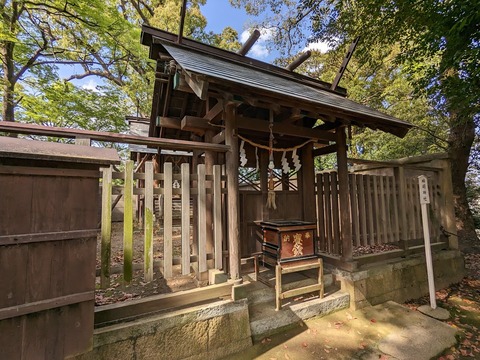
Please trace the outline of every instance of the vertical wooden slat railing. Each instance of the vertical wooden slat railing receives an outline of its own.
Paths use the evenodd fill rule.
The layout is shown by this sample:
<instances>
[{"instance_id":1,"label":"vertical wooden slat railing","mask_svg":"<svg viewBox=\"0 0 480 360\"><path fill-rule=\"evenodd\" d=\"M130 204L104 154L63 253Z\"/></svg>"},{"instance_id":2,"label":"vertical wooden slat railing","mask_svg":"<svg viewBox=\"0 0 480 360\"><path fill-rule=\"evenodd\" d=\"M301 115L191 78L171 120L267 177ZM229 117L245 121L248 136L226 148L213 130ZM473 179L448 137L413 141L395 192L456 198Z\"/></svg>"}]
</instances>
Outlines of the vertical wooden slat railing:
<instances>
[{"instance_id":1,"label":"vertical wooden slat railing","mask_svg":"<svg viewBox=\"0 0 480 360\"><path fill-rule=\"evenodd\" d=\"M133 274L132 264L133 260L133 165L133 161L129 160L125 164L124 200L124 232L123 243L124 265L123 269L124 273L124 280L127 282L131 282Z\"/></svg>"},{"instance_id":2,"label":"vertical wooden slat railing","mask_svg":"<svg viewBox=\"0 0 480 360\"><path fill-rule=\"evenodd\" d=\"M357 185L356 180L354 174L349 174L350 192L350 198L352 226L352 237L354 246L360 246L360 231L359 227L360 227L358 206Z\"/></svg>"},{"instance_id":3,"label":"vertical wooden slat railing","mask_svg":"<svg viewBox=\"0 0 480 360\"><path fill-rule=\"evenodd\" d=\"M368 245L367 232L367 210L365 192L365 175L356 175L356 182L358 189L359 202L358 200L359 208L359 212L363 214L360 219L361 239L360 243L363 245Z\"/></svg>"},{"instance_id":4,"label":"vertical wooden slat railing","mask_svg":"<svg viewBox=\"0 0 480 360\"><path fill-rule=\"evenodd\" d=\"M326 248L325 225L325 218L324 199L324 195L323 178L322 174L317 174L316 178L317 184L317 188L316 186L317 192L317 226L319 237L319 249L322 251L326 251L327 247Z\"/></svg>"},{"instance_id":5,"label":"vertical wooden slat railing","mask_svg":"<svg viewBox=\"0 0 480 360\"><path fill-rule=\"evenodd\" d=\"M102 177L102 211L101 234L101 273L100 280L102 288L108 288L110 285L110 275L111 253L111 220L112 188L112 166L102 169L103 176Z\"/></svg>"},{"instance_id":6,"label":"vertical wooden slat railing","mask_svg":"<svg viewBox=\"0 0 480 360\"><path fill-rule=\"evenodd\" d=\"M164 163L164 180L163 187L164 195L163 232L164 246L163 257L164 261L163 274L166 279L171 278L173 273L172 267L173 261L173 228L172 230L173 222L172 209L173 193L172 189L173 177L173 170L172 163Z\"/></svg>"},{"instance_id":7,"label":"vertical wooden slat railing","mask_svg":"<svg viewBox=\"0 0 480 360\"><path fill-rule=\"evenodd\" d=\"M181 261L182 271L182 275L186 275L190 273L190 216L185 216L185 214L190 214L190 172L188 163L183 163L181 166L181 199L182 207L181 230L182 262Z\"/></svg>"},{"instance_id":8,"label":"vertical wooden slat railing","mask_svg":"<svg viewBox=\"0 0 480 360\"><path fill-rule=\"evenodd\" d=\"M397 196L398 192L397 184L395 176L391 178L392 184L392 204L393 208L394 228L395 237L394 235L394 241L399 242L400 240L399 215L398 200L397 202L398 194Z\"/></svg>"},{"instance_id":9,"label":"vertical wooden slat railing","mask_svg":"<svg viewBox=\"0 0 480 360\"><path fill-rule=\"evenodd\" d=\"M332 216L331 197L330 195L331 191L330 174L327 172L324 176L324 188L325 194L324 192L325 206L325 224L326 230L327 248L326 250L331 253L337 253L335 247L334 249L333 243L339 243L339 238L335 242L332 236Z\"/></svg>"},{"instance_id":10,"label":"vertical wooden slat railing","mask_svg":"<svg viewBox=\"0 0 480 360\"><path fill-rule=\"evenodd\" d=\"M419 197L417 176L406 177L403 167L396 167L393 172L394 176L362 174L349 174L350 187L349 192L351 219L351 225L352 243L354 247L370 245L393 244L401 244L404 251L409 248L410 243L418 244L418 240L422 238L419 208ZM317 209L319 236L319 250L334 255L342 255L339 240L339 218L337 173L333 172L317 173ZM440 233L441 217L443 213L440 205L442 193L439 184L441 174L437 171L432 175L429 183L431 196L430 215L430 222L432 239L438 239Z\"/></svg>"},{"instance_id":11,"label":"vertical wooden slat railing","mask_svg":"<svg viewBox=\"0 0 480 360\"><path fill-rule=\"evenodd\" d=\"M213 169L213 199L214 239L215 265L215 269L223 269L222 239L222 205L221 182L221 167L217 165Z\"/></svg>"},{"instance_id":12,"label":"vertical wooden slat railing","mask_svg":"<svg viewBox=\"0 0 480 360\"><path fill-rule=\"evenodd\" d=\"M373 186L372 177L368 175L365 175L365 183L368 202L368 216L367 214L368 220L368 232L369 240L367 245L375 245L375 222L374 207L373 190Z\"/></svg>"},{"instance_id":13,"label":"vertical wooden slat railing","mask_svg":"<svg viewBox=\"0 0 480 360\"><path fill-rule=\"evenodd\" d=\"M338 181L337 173L332 172L328 175L331 180L331 193L332 215L331 219L332 223L332 227L333 239L340 239L340 229L339 206ZM341 242L333 240L331 247L336 253L340 254L342 253L341 248Z\"/></svg>"},{"instance_id":14,"label":"vertical wooden slat railing","mask_svg":"<svg viewBox=\"0 0 480 360\"><path fill-rule=\"evenodd\" d=\"M198 264L198 272L205 272L211 268L220 269L224 267L223 241L225 237L223 192L225 187L220 165L213 165L213 175L205 175L205 165L201 164L197 165L197 174L191 175L189 163L181 164L181 174L174 174L172 164L165 162L162 174L154 174L153 162L145 161L145 173L135 173L132 161L127 161L123 172L113 172L111 168L104 169L102 177L102 207L101 277L101 286L105 288L110 286L112 235L111 225L112 217L112 193L122 195L124 200L123 233L123 277L126 282L131 282L133 275L133 251L134 247L133 226L133 196L144 196L144 213L143 254L144 281L152 281L156 270L162 273L165 280L175 276L174 265L181 264L181 275L191 274L192 256ZM192 255L191 228L191 198L194 193L198 209L197 218L192 221L198 231L197 243L199 252ZM155 218L154 199L157 195L163 196L163 207L160 220ZM157 239L154 235L154 221L157 220L163 234L163 248L158 249ZM180 222L181 236L179 240L174 240L174 216L175 212L180 212ZM213 226L213 254L207 254L207 226ZM163 265L159 269L154 268L154 249L163 252ZM207 194L212 194L212 209L207 209L206 198ZM206 211L212 211L212 224L206 224ZM181 204L181 211L172 206L176 198ZM139 179L143 180L140 187L135 187L134 181ZM177 246L181 248L180 254L174 254L174 250ZM181 184L179 189L174 188L173 182ZM213 260L210 264L207 260L210 255ZM159 186L153 181L158 179ZM116 179L113 187L112 178ZM180 242L174 246L174 241ZM119 185L117 181L124 183Z\"/></svg>"},{"instance_id":15,"label":"vertical wooden slat railing","mask_svg":"<svg viewBox=\"0 0 480 360\"><path fill-rule=\"evenodd\" d=\"M201 273L207 271L206 250L207 243L206 238L207 234L206 227L206 193L205 164L199 164L197 168L197 173L198 177L197 182L197 190L198 212L198 220L197 224L198 234L198 252L199 272Z\"/></svg>"},{"instance_id":16,"label":"vertical wooden slat railing","mask_svg":"<svg viewBox=\"0 0 480 360\"><path fill-rule=\"evenodd\" d=\"M145 211L144 222L145 220L144 231L144 280L148 282L153 280L153 225L154 217L153 204L154 200L153 193L154 178L153 163L149 161L145 163L145 196L144 201Z\"/></svg>"}]
</instances>

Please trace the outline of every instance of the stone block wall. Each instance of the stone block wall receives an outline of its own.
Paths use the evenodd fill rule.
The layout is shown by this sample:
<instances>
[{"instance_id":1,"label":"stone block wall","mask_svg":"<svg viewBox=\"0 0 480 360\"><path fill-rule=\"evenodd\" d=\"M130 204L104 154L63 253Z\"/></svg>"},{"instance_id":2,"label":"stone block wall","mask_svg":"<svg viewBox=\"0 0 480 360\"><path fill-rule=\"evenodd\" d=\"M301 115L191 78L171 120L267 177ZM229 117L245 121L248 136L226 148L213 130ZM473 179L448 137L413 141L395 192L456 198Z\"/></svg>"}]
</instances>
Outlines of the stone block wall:
<instances>
[{"instance_id":1,"label":"stone block wall","mask_svg":"<svg viewBox=\"0 0 480 360\"><path fill-rule=\"evenodd\" d=\"M421 254L404 259L393 259L352 272L340 270L333 270L334 277L341 282L342 290L350 292L350 306L354 309L360 309L370 305L375 305L390 301L401 303L411 299L415 299L428 294L428 283L425 256ZM464 259L458 250L447 250L432 254L436 289L444 288L461 280L465 274Z\"/></svg>"},{"instance_id":2,"label":"stone block wall","mask_svg":"<svg viewBox=\"0 0 480 360\"><path fill-rule=\"evenodd\" d=\"M93 351L73 358L77 360L112 359L120 360L187 359L219 359L252 346L251 334L249 320L248 305L246 299L237 301L223 301L210 305L205 305L149 317L96 330L94 334L94 346Z\"/></svg>"}]
</instances>

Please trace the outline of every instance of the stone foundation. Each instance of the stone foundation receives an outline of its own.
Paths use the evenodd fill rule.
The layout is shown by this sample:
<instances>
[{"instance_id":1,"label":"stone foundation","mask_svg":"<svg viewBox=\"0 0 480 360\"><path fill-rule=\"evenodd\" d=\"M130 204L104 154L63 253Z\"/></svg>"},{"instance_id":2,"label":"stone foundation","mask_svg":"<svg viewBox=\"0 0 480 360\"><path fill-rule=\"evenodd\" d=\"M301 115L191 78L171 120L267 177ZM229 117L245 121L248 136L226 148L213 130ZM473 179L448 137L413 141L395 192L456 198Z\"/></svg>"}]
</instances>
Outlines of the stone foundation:
<instances>
[{"instance_id":1,"label":"stone foundation","mask_svg":"<svg viewBox=\"0 0 480 360\"><path fill-rule=\"evenodd\" d=\"M94 346L93 351L73 358L77 360L111 359L122 360L140 359L144 360L151 359L218 359L252 346L247 300L239 301L221 301L211 305L205 305L154 316L147 317L134 321L111 326L95 330L94 337Z\"/></svg>"},{"instance_id":2,"label":"stone foundation","mask_svg":"<svg viewBox=\"0 0 480 360\"><path fill-rule=\"evenodd\" d=\"M359 270L351 272L336 269L332 271L336 280L341 282L342 290L350 292L350 307L355 310L363 308L367 306L380 304L390 300L401 303L411 299L415 299L428 294L428 285L425 255L421 254L402 259L394 259L373 265L365 266ZM463 278L465 271L463 256L456 249L438 252L433 254L433 265L435 277L435 286L437 290L458 282Z\"/></svg>"}]
</instances>

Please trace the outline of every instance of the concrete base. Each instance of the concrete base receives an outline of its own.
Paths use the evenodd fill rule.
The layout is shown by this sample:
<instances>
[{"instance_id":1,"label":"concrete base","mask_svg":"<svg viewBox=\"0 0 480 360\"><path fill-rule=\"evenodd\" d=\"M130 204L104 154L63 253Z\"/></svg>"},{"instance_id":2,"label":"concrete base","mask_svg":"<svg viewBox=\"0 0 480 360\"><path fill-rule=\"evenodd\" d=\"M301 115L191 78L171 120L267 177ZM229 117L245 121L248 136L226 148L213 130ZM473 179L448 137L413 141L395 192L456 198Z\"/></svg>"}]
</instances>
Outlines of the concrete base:
<instances>
[{"instance_id":1,"label":"concrete base","mask_svg":"<svg viewBox=\"0 0 480 360\"><path fill-rule=\"evenodd\" d=\"M370 265L366 265L354 272L350 272L337 269L331 269L335 279L341 282L341 289L350 293L350 305L353 310L360 309L367 306L380 304L390 300L402 303L408 300L415 299L428 294L428 282L424 254L419 254L403 259L394 259ZM463 278L465 271L463 256L456 250L446 250L432 254L436 289L441 289L458 282Z\"/></svg>"},{"instance_id":2,"label":"concrete base","mask_svg":"<svg viewBox=\"0 0 480 360\"><path fill-rule=\"evenodd\" d=\"M223 272L223 271L216 269L212 269L208 270L209 283L210 285L224 283L228 281L228 275Z\"/></svg>"},{"instance_id":3,"label":"concrete base","mask_svg":"<svg viewBox=\"0 0 480 360\"><path fill-rule=\"evenodd\" d=\"M417 310L422 313L435 319L440 320L446 320L450 318L450 314L448 310L438 307L434 309L429 305L423 305L419 307L418 306Z\"/></svg>"}]
</instances>

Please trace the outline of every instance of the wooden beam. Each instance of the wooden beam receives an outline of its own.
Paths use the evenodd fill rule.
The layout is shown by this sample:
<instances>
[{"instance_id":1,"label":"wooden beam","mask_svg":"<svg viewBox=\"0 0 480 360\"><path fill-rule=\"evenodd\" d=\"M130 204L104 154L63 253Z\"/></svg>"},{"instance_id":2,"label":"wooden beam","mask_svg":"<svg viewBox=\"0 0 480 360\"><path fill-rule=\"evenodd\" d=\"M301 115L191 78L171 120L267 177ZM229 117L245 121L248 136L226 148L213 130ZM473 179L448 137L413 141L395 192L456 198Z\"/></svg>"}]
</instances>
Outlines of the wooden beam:
<instances>
[{"instance_id":1,"label":"wooden beam","mask_svg":"<svg viewBox=\"0 0 480 360\"><path fill-rule=\"evenodd\" d=\"M222 131L214 136L213 137L211 142L215 144L220 144L225 142L225 132L223 129Z\"/></svg>"},{"instance_id":2,"label":"wooden beam","mask_svg":"<svg viewBox=\"0 0 480 360\"><path fill-rule=\"evenodd\" d=\"M331 144L333 145L330 145L318 148L313 150L313 157L315 157L328 154L333 153L337 151L337 145L335 144Z\"/></svg>"},{"instance_id":3,"label":"wooden beam","mask_svg":"<svg viewBox=\"0 0 480 360\"><path fill-rule=\"evenodd\" d=\"M215 144L209 144L201 142L159 138L138 136L138 135L121 134L108 132L103 132L87 130L61 128L59 127L51 127L33 124L28 124L0 121L0 131L9 133L26 134L67 138L75 138L82 135L88 137L92 140L119 143L143 145L158 147L169 150L182 150L186 151L199 150L209 150L217 152L225 152L231 148L227 145Z\"/></svg>"},{"instance_id":4,"label":"wooden beam","mask_svg":"<svg viewBox=\"0 0 480 360\"><path fill-rule=\"evenodd\" d=\"M181 120L176 118L159 116L158 118L157 116L157 126L163 127L167 128L180 130L181 128Z\"/></svg>"},{"instance_id":5,"label":"wooden beam","mask_svg":"<svg viewBox=\"0 0 480 360\"><path fill-rule=\"evenodd\" d=\"M211 126L205 118L190 116L186 116L182 119L181 124L181 129L185 131L191 131L196 133L200 135L203 135L207 130L211 131L215 131L215 127Z\"/></svg>"},{"instance_id":6,"label":"wooden beam","mask_svg":"<svg viewBox=\"0 0 480 360\"><path fill-rule=\"evenodd\" d=\"M336 137L334 133L316 129L312 128L302 127L284 123L274 123L273 129L273 133L295 136L312 139L318 139L331 141L335 141ZM237 118L237 126L242 129L264 132L269 132L269 123L263 120L239 116Z\"/></svg>"},{"instance_id":7,"label":"wooden beam","mask_svg":"<svg viewBox=\"0 0 480 360\"><path fill-rule=\"evenodd\" d=\"M209 300L218 300L218 298L230 298L233 284L229 283L222 283L224 284L212 285L207 287L177 292L175 293L155 295L140 299L136 299L126 302L107 305L95 308L94 322L96 327L103 326L109 323L117 323L122 320L131 320L137 317L151 313L173 308L189 305Z\"/></svg>"},{"instance_id":8,"label":"wooden beam","mask_svg":"<svg viewBox=\"0 0 480 360\"><path fill-rule=\"evenodd\" d=\"M255 29L250 35L250 36L240 49L236 52L240 55L245 56L249 51L261 35L259 30Z\"/></svg>"},{"instance_id":9,"label":"wooden beam","mask_svg":"<svg viewBox=\"0 0 480 360\"><path fill-rule=\"evenodd\" d=\"M286 107L299 107L303 110L318 114L320 119L324 116L331 116L343 120L342 122L347 125L354 122L354 125L363 127L367 126L373 129L381 128L384 131L389 132L399 137L404 137L411 126L405 123L396 123L384 124L381 118L352 110L349 110L331 105L326 104L320 105L314 101L309 99L300 100L296 100L287 95L278 93L273 94L267 90L261 89L253 89L243 86L237 84L233 87L225 82L221 82L212 77L210 80L210 90L214 89L219 92L229 92L233 94L243 94L247 96L260 97L263 102L276 104L280 103ZM253 94L252 90L256 91Z\"/></svg>"},{"instance_id":10,"label":"wooden beam","mask_svg":"<svg viewBox=\"0 0 480 360\"><path fill-rule=\"evenodd\" d=\"M301 110L298 108L292 108L291 111L284 112L274 118L278 122L292 123L298 120L299 120L305 116L301 114Z\"/></svg>"},{"instance_id":11,"label":"wooden beam","mask_svg":"<svg viewBox=\"0 0 480 360\"><path fill-rule=\"evenodd\" d=\"M221 113L223 112L223 107L224 105L223 100L218 100L217 104L215 105L210 109L208 111L204 117L204 119L210 121L214 119Z\"/></svg>"},{"instance_id":12,"label":"wooden beam","mask_svg":"<svg viewBox=\"0 0 480 360\"><path fill-rule=\"evenodd\" d=\"M207 79L196 74L183 70L183 74L185 75L185 80L189 86L197 96L199 98L202 100L206 100L207 99L208 89L208 81L205 80Z\"/></svg>"},{"instance_id":13,"label":"wooden beam","mask_svg":"<svg viewBox=\"0 0 480 360\"><path fill-rule=\"evenodd\" d=\"M179 31L177 41L178 44L181 44L183 39L183 32L185 20L187 4L187 0L183 0L181 9L180 18Z\"/></svg>"},{"instance_id":14,"label":"wooden beam","mask_svg":"<svg viewBox=\"0 0 480 360\"><path fill-rule=\"evenodd\" d=\"M351 58L360 39L360 37L356 37L350 46L348 51L344 58L344 59L339 70L336 75L335 79L331 85L331 90L336 90L341 79Z\"/></svg>"},{"instance_id":15,"label":"wooden beam","mask_svg":"<svg viewBox=\"0 0 480 360\"><path fill-rule=\"evenodd\" d=\"M304 62L311 56L311 52L312 51L308 50L307 51L303 53L298 57L291 63L286 67L287 70L292 71L294 70Z\"/></svg>"},{"instance_id":16,"label":"wooden beam","mask_svg":"<svg viewBox=\"0 0 480 360\"><path fill-rule=\"evenodd\" d=\"M125 120L129 122L131 121L135 122L146 123L148 124L150 121L150 119L145 117L133 116L131 116L127 115L126 117L125 115Z\"/></svg>"}]
</instances>

